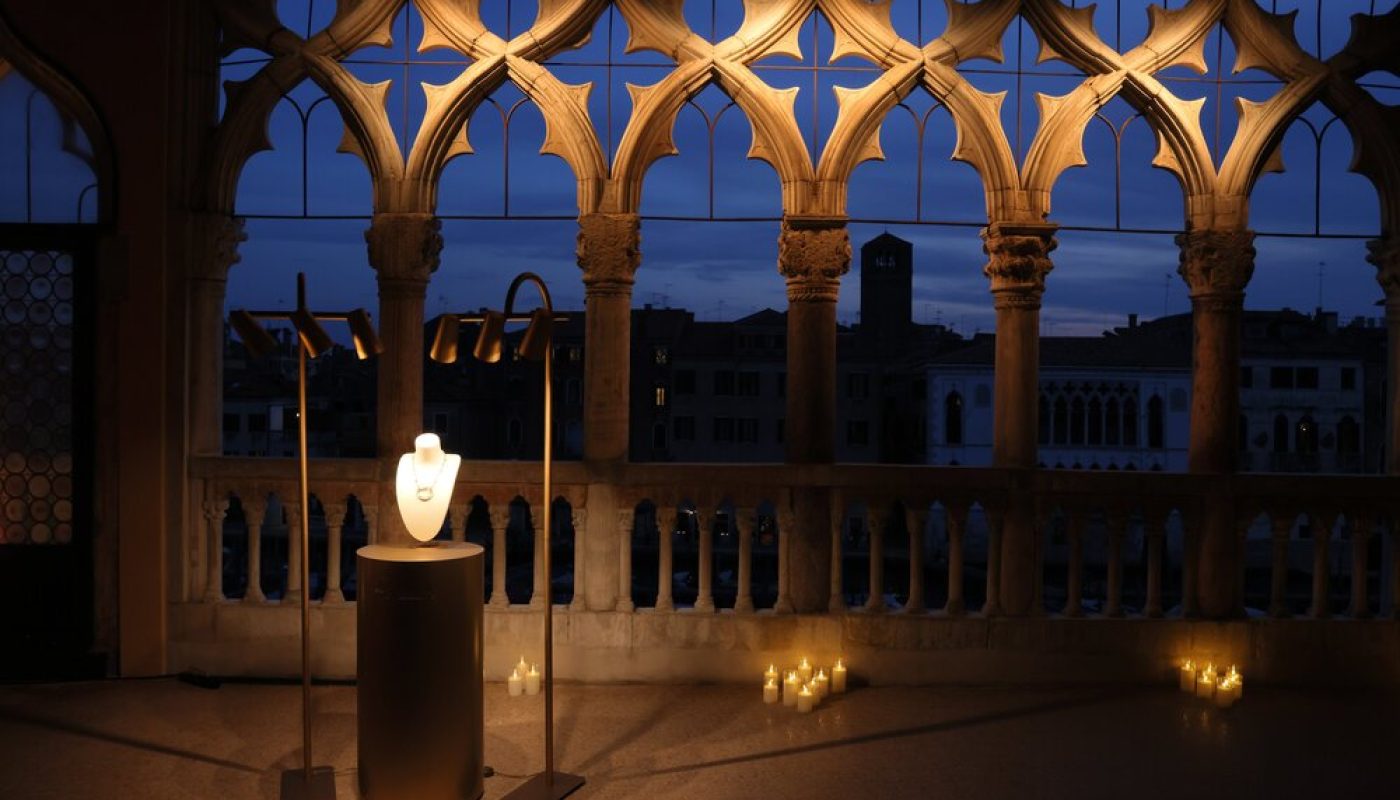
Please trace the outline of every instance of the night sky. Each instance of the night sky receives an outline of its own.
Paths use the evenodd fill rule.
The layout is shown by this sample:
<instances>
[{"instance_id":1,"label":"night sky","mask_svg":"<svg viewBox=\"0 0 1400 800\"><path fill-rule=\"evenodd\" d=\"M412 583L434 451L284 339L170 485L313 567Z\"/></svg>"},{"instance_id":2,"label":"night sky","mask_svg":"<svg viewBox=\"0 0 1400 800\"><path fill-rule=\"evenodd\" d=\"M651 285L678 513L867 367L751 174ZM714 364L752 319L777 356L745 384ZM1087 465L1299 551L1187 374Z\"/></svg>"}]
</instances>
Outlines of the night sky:
<instances>
[{"instance_id":1,"label":"night sky","mask_svg":"<svg viewBox=\"0 0 1400 800\"><path fill-rule=\"evenodd\" d=\"M691 308L703 319L729 319L787 302L776 264L779 205L777 178L769 166L743 158L751 140L747 121L717 88L709 87L681 114L674 136L682 155L655 163L644 186L644 216L757 218L740 222L645 219L634 303ZM309 116L304 207L300 115L290 102L275 111L269 131L276 150L254 156L243 173L236 210L249 217L242 261L229 277L229 307L290 303L297 269L308 273L314 306L377 306L363 235L371 208L367 172L356 157L334 153L342 131L333 106L308 82L289 94ZM439 212L447 218L505 214L503 115L510 114L508 212L543 220L445 219L443 261L428 290L427 313L500 304L511 275L528 268L547 277L561 307L580 307L583 292L574 258L574 182L563 160L536 154L544 133L540 115L508 84L480 109L468 132L476 153L451 162L441 186ZM976 228L985 221L983 193L973 168L948 160L955 134L950 117L920 88L886 120L881 139L888 160L859 166L851 182L849 215L854 247L885 230L915 243L915 320L948 324L965 333L990 329L994 320ZM1189 310L1170 234L1064 230L1045 297L1044 334L1093 334L1136 313L1146 318ZM1083 146L1091 166L1066 172L1056 187L1051 219L1067 227L1169 231L1182 227L1182 194L1172 175L1150 167L1154 136L1125 103L1114 99L1090 127ZM1252 226L1262 233L1373 235L1379 230L1375 193L1366 179L1346 172L1352 148L1345 128L1319 105L1304 116L1323 136L1320 152L1309 126L1296 122L1282 146L1288 173L1263 177L1253 197ZM1364 238L1290 238L1261 235L1248 308L1334 308L1344 318L1379 315L1374 268L1364 261ZM622 54L626 33L622 16L604 13L588 46L556 57L551 68L564 82L595 84L589 101L601 141L611 155L631 113L624 84L654 84L669 68L657 53ZM1006 32L1004 63L967 62L964 74L982 91L1008 91L1003 116L1013 147L1023 156L1038 124L1033 93L1064 94L1083 79L1061 61L1034 64L1038 45L1030 26L1017 22ZM454 52L415 53L421 29L415 9L399 17L394 47L359 50L351 70L364 82L394 79L387 107L404 147L423 113L418 82L445 83L466 63ZM845 59L824 72L832 36L819 15L803 29L804 69L788 58L767 59L754 68L771 86L799 86L797 117L814 151L834 121L833 86L861 86L876 76L863 61ZM1208 76L1175 67L1158 75L1181 98L1207 98L1202 125L1219 159L1235 132L1234 97L1265 99L1279 84L1257 70L1232 76L1233 45L1217 27L1207 44ZM84 177L74 158L56 151L57 120L42 106L35 114L36 209L51 217L72 217ZM1326 58L1346 42L1352 12L1389 11L1396 0L1265 1L1264 6L1299 10L1295 27L1303 47ZM1146 29L1145 2L1101 2L1094 18L1101 37L1125 50L1141 41ZM894 23L905 39L928 41L943 29L943 0L894 0ZM725 36L739 26L741 4L690 1L685 10L694 30ZM283 23L300 33L324 26L335 5L325 0L281 0ZM534 2L484 0L488 24L499 33L519 33L534 16ZM0 115L0 173L21 175L24 129L21 115ZM24 186L7 181L0 193L0 218L24 218ZM252 50L227 57L224 78L246 79L266 58ZM856 322L860 291L854 264L838 305L841 322ZM1383 102L1400 103L1400 79L1381 73L1363 79ZM29 89L14 75L0 82L0 107L22 108ZM705 115L715 119L713 213ZM1115 199L1115 128L1121 128L1122 194ZM1216 83L1217 62L1235 83ZM950 224L899 224L916 218ZM1017 59L1024 69L1017 101ZM297 219L304 214L351 219ZM915 125L926 125L920 149Z\"/></svg>"}]
</instances>

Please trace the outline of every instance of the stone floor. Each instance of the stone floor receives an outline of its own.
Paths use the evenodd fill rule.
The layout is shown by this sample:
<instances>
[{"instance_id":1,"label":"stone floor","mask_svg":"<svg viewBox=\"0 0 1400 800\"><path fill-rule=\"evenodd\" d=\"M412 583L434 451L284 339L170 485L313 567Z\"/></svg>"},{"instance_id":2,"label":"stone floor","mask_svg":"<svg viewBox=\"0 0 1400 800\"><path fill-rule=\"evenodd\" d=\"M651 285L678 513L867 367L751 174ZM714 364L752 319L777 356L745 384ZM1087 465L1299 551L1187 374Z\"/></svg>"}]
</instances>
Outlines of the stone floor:
<instances>
[{"instance_id":1,"label":"stone floor","mask_svg":"<svg viewBox=\"0 0 1400 800\"><path fill-rule=\"evenodd\" d=\"M1220 712L1168 687L1079 687L1023 689L1002 687L865 688L834 698L811 715L761 704L759 687L563 686L557 692L557 756L560 768L587 776L578 798L1105 798L1394 797L1400 782L1400 699L1342 691L1305 693L1250 686L1242 703ZM279 770L299 762L298 686L233 684L206 690L168 679L0 687L0 797L6 800L112 798L277 798ZM486 798L499 798L540 766L542 698L507 699L503 685L487 685L486 761L497 773L486 781ZM355 689L347 686L316 687L318 760L334 764L340 798L355 798Z\"/></svg>"}]
</instances>

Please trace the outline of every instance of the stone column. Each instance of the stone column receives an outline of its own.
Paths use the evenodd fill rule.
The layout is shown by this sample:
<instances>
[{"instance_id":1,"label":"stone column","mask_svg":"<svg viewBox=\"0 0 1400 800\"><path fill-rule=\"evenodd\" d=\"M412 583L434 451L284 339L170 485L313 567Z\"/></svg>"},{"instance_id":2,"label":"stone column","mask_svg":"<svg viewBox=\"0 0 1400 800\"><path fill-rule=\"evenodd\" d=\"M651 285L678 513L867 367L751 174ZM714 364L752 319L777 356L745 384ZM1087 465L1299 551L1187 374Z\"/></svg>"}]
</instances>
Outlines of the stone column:
<instances>
[{"instance_id":1,"label":"stone column","mask_svg":"<svg viewBox=\"0 0 1400 800\"><path fill-rule=\"evenodd\" d=\"M1049 254L1056 248L1055 225L993 223L981 232L988 261L983 272L989 280L996 313L993 465L1000 468L1030 470L1037 464L1039 312L1047 274L1054 268ZM1037 607L1035 595L1038 539L1036 534L1035 511L1028 493L1015 493L1004 509L1000 535L999 574L988 578L996 584L998 597L988 597L987 609L1012 616L1030 616Z\"/></svg>"},{"instance_id":2,"label":"stone column","mask_svg":"<svg viewBox=\"0 0 1400 800\"><path fill-rule=\"evenodd\" d=\"M285 589L281 602L285 604L300 604L303 589L301 573L302 558L310 555L303 552L303 544L301 534L301 504L286 503L283 507L285 514L284 530L287 539L288 567Z\"/></svg>"},{"instance_id":3,"label":"stone column","mask_svg":"<svg viewBox=\"0 0 1400 800\"><path fill-rule=\"evenodd\" d=\"M188 275L188 317L187 321L189 370L189 451L191 455L222 455L222 379L225 321L224 309L228 270L241 259L237 248L246 238L243 219L222 214L205 213L192 215L192 252L194 256Z\"/></svg>"},{"instance_id":4,"label":"stone column","mask_svg":"<svg viewBox=\"0 0 1400 800\"><path fill-rule=\"evenodd\" d=\"M618 561L619 565L617 595L615 610L628 614L636 609L632 591L633 570L632 565L632 555L633 535L635 524L635 511L634 506L617 510L616 532L618 547ZM658 594L657 608L661 608L661 598ZM669 582L669 573L663 577Z\"/></svg>"},{"instance_id":5,"label":"stone column","mask_svg":"<svg viewBox=\"0 0 1400 800\"><path fill-rule=\"evenodd\" d=\"M737 568L737 582L736 599L734 608L736 613L751 613L755 610L752 595L753 538L757 524L756 509L745 508L736 510L733 524L738 531L739 541Z\"/></svg>"},{"instance_id":6,"label":"stone column","mask_svg":"<svg viewBox=\"0 0 1400 800\"><path fill-rule=\"evenodd\" d=\"M850 270L851 246L845 220L786 218L779 238L779 271L785 279L788 299L787 342L786 411L784 426L786 461L792 464L820 464L833 462L836 388L836 309L841 277ZM828 492L819 488L793 491L797 520L789 546L789 594L797 613L823 612L830 606L829 582L833 570L839 570L839 562L832 562L829 535L832 525Z\"/></svg>"},{"instance_id":7,"label":"stone column","mask_svg":"<svg viewBox=\"0 0 1400 800\"><path fill-rule=\"evenodd\" d=\"M585 509L577 508L571 508L571 520L574 536L573 592L569 606L570 611L586 611L586 604L584 586L584 578L586 566L585 552L587 513Z\"/></svg>"},{"instance_id":8,"label":"stone column","mask_svg":"<svg viewBox=\"0 0 1400 800\"><path fill-rule=\"evenodd\" d=\"M1193 307L1193 349L1192 400L1188 464L1191 472L1219 475L1231 474L1236 470L1241 333L1240 326L1245 288L1253 272L1254 232L1245 230L1198 230L1179 235L1176 240L1181 249L1179 272L1187 284ZM1240 553L1228 497L1224 493L1208 499L1200 519L1197 553L1197 606L1201 614L1212 619L1240 615L1243 608L1239 589Z\"/></svg>"},{"instance_id":9,"label":"stone column","mask_svg":"<svg viewBox=\"0 0 1400 800\"><path fill-rule=\"evenodd\" d=\"M492 589L488 604L492 608L505 608L509 606L509 600L506 589L507 575L507 530L510 520L509 501L504 499L499 502L490 503L488 510L492 532Z\"/></svg>"},{"instance_id":10,"label":"stone column","mask_svg":"<svg viewBox=\"0 0 1400 800\"><path fill-rule=\"evenodd\" d=\"M913 507L906 507L905 514L906 528L909 533L909 588L908 598L903 609L905 613L917 613L925 611L924 582L924 531L927 518L927 504Z\"/></svg>"},{"instance_id":11,"label":"stone column","mask_svg":"<svg viewBox=\"0 0 1400 800\"><path fill-rule=\"evenodd\" d=\"M580 216L577 243L577 264L583 272L586 313L584 364L584 460L597 463L618 463L627 461L629 447L630 353L631 296L635 272L640 262L640 228L638 215L593 213Z\"/></svg>"},{"instance_id":12,"label":"stone column","mask_svg":"<svg viewBox=\"0 0 1400 800\"><path fill-rule=\"evenodd\" d=\"M245 500L242 505L245 517L246 541L247 581L243 603L262 603L267 600L261 584L261 540L267 505L264 498L260 497L256 499Z\"/></svg>"},{"instance_id":13,"label":"stone column","mask_svg":"<svg viewBox=\"0 0 1400 800\"><path fill-rule=\"evenodd\" d=\"M438 265L442 243L440 219L428 213L378 213L366 233L370 264L377 271L379 307L376 321L384 351L378 358L376 453L388 476L400 454L409 450L423 426L424 302L428 281ZM411 542L399 516L394 492L383 492L380 543L399 544Z\"/></svg>"},{"instance_id":14,"label":"stone column","mask_svg":"<svg viewBox=\"0 0 1400 800\"><path fill-rule=\"evenodd\" d=\"M1377 279L1384 291L1388 337L1387 360L1387 384L1390 388L1386 400L1386 435L1384 441L1386 473L1392 475L1400 475L1400 234L1369 242L1367 259L1378 268ZM1399 597L1396 605L1400 606Z\"/></svg>"}]
</instances>

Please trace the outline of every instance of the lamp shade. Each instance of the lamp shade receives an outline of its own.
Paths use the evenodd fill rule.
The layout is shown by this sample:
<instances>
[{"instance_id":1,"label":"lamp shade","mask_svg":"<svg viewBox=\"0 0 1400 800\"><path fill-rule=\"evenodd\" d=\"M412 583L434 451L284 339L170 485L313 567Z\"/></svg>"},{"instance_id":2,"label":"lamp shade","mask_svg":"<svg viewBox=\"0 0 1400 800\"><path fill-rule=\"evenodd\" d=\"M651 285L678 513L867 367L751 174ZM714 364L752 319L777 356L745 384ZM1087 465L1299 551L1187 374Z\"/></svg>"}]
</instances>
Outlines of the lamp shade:
<instances>
[{"instance_id":1,"label":"lamp shade","mask_svg":"<svg viewBox=\"0 0 1400 800\"><path fill-rule=\"evenodd\" d=\"M333 343L330 337L311 313L304 308L299 308L290 315L291 321L299 334L302 344L306 347L308 355L313 358L317 357L331 348Z\"/></svg>"},{"instance_id":2,"label":"lamp shade","mask_svg":"<svg viewBox=\"0 0 1400 800\"><path fill-rule=\"evenodd\" d=\"M430 359L440 363L450 364L457 362L460 331L460 318L454 314L444 314L438 317L435 334L430 351Z\"/></svg>"},{"instance_id":3,"label":"lamp shade","mask_svg":"<svg viewBox=\"0 0 1400 800\"><path fill-rule=\"evenodd\" d=\"M496 363L501 359L506 317L502 312L494 311L486 311L473 352L476 358L487 363Z\"/></svg>"},{"instance_id":4,"label":"lamp shade","mask_svg":"<svg viewBox=\"0 0 1400 800\"><path fill-rule=\"evenodd\" d=\"M256 358L262 357L272 352L276 347L276 341L268 331L248 312L242 309L231 311L229 321L251 355Z\"/></svg>"},{"instance_id":5,"label":"lamp shade","mask_svg":"<svg viewBox=\"0 0 1400 800\"><path fill-rule=\"evenodd\" d=\"M522 357L532 361L540 361L548 355L552 333L553 321L553 315L544 308L537 308L531 315L530 322L519 347L519 352Z\"/></svg>"},{"instance_id":6,"label":"lamp shade","mask_svg":"<svg viewBox=\"0 0 1400 800\"><path fill-rule=\"evenodd\" d=\"M364 360L383 352L383 346L377 335L368 312L361 308L357 308L349 313L347 320L355 346L358 358Z\"/></svg>"}]
</instances>

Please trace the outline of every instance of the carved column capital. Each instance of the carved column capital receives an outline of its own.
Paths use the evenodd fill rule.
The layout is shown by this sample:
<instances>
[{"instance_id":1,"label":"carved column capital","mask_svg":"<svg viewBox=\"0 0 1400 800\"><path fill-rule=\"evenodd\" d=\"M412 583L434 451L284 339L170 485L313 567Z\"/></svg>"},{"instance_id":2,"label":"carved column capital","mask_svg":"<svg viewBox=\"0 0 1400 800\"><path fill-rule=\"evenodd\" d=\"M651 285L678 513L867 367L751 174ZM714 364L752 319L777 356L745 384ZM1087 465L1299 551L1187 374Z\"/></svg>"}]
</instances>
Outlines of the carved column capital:
<instances>
[{"instance_id":1,"label":"carved column capital","mask_svg":"<svg viewBox=\"0 0 1400 800\"><path fill-rule=\"evenodd\" d=\"M425 286L433 272L437 269L443 244L440 218L428 213L381 213L374 215L371 225L365 232L370 264L376 271L382 286L387 282L400 282Z\"/></svg>"},{"instance_id":2,"label":"carved column capital","mask_svg":"<svg viewBox=\"0 0 1400 800\"><path fill-rule=\"evenodd\" d=\"M192 250L189 265L191 280L225 283L230 268L241 260L239 245L248 239L243 218L219 213L199 212L191 215Z\"/></svg>"},{"instance_id":3,"label":"carved column capital","mask_svg":"<svg viewBox=\"0 0 1400 800\"><path fill-rule=\"evenodd\" d=\"M327 503L323 505L324 517L328 530L342 528L347 515L347 505L344 503Z\"/></svg>"},{"instance_id":4,"label":"carved column capital","mask_svg":"<svg viewBox=\"0 0 1400 800\"><path fill-rule=\"evenodd\" d=\"M1046 277L1054 266L1049 254L1058 246L1054 234L1057 229L1054 225L1016 225L993 223L982 230L983 249L988 258L983 273L990 280L995 308L1040 308Z\"/></svg>"},{"instance_id":5,"label":"carved column capital","mask_svg":"<svg viewBox=\"0 0 1400 800\"><path fill-rule=\"evenodd\" d=\"M207 500L202 503L203 516L208 523L213 524L222 522L230 505L228 499L216 499L214 500Z\"/></svg>"},{"instance_id":6,"label":"carved column capital","mask_svg":"<svg viewBox=\"0 0 1400 800\"><path fill-rule=\"evenodd\" d=\"M1176 235L1176 242L1180 248L1179 273L1187 284L1190 297L1196 306L1225 306L1236 308L1242 304L1244 291L1254 271L1254 232L1247 230L1220 230L1202 229Z\"/></svg>"},{"instance_id":7,"label":"carved column capital","mask_svg":"<svg viewBox=\"0 0 1400 800\"><path fill-rule=\"evenodd\" d=\"M640 217L636 214L592 213L579 216L579 230L576 241L576 258L583 275L586 293L591 296L610 295L630 296L635 273L640 264Z\"/></svg>"},{"instance_id":8,"label":"carved column capital","mask_svg":"<svg viewBox=\"0 0 1400 800\"><path fill-rule=\"evenodd\" d=\"M840 278L849 271L852 258L852 248L845 220L812 220L784 219L780 234L778 262L779 272L785 277L789 302L836 302L839 292Z\"/></svg>"},{"instance_id":9,"label":"carved column capital","mask_svg":"<svg viewBox=\"0 0 1400 800\"><path fill-rule=\"evenodd\" d=\"M1367 243L1368 252L1367 260L1377 268L1377 280L1383 289L1388 310L1393 314L1400 313L1400 236L1392 236L1384 238L1372 240Z\"/></svg>"}]
</instances>

